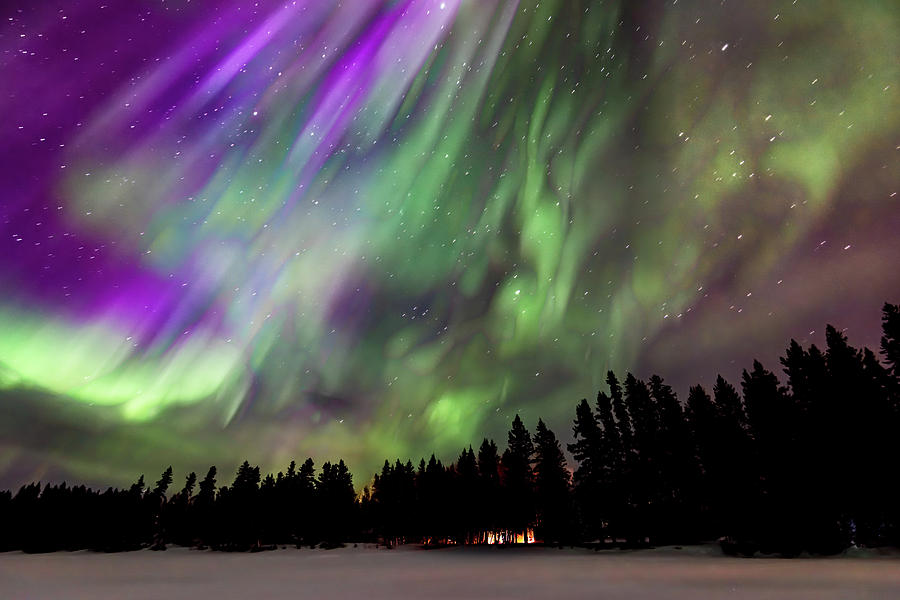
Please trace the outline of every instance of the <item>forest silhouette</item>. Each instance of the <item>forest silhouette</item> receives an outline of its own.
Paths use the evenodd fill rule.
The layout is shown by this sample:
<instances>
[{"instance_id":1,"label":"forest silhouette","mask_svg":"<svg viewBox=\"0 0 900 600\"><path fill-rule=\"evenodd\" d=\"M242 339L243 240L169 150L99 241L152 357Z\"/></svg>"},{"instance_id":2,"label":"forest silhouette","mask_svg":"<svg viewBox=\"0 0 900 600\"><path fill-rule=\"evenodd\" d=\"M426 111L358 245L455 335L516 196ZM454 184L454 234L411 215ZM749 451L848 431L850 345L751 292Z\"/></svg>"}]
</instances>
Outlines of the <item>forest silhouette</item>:
<instances>
[{"instance_id":1,"label":"forest silhouette","mask_svg":"<svg viewBox=\"0 0 900 600\"><path fill-rule=\"evenodd\" d=\"M85 549L108 552L149 548L163 550L170 544L234 551L261 550L283 545L334 547L350 541L438 544L511 543L537 540L543 543L633 547L719 540L726 552L748 556L759 552L787 556L837 553L851 546L900 546L900 452L895 436L900 429L900 305L883 305L880 359L870 348L854 349L840 330L827 326L825 350L791 341L780 361L786 384L756 360L736 386L719 376L711 392L698 385L691 388L684 404L658 375L643 381L628 373L622 381L611 371L593 403L584 398L575 406L574 442L567 447L576 462L571 475L560 441L541 419L532 434L516 415L502 455L492 439L463 449L453 464L445 465L433 455L417 464L389 460L359 494L344 460L324 463L318 473L312 459L261 478L260 468L244 461L230 484L219 486L217 467L211 467L202 479L190 472L180 490L172 493L173 473L170 466L151 487L142 476L127 489L94 490L81 485L30 483L15 492L0 492L0 551L42 552Z\"/></svg>"}]
</instances>

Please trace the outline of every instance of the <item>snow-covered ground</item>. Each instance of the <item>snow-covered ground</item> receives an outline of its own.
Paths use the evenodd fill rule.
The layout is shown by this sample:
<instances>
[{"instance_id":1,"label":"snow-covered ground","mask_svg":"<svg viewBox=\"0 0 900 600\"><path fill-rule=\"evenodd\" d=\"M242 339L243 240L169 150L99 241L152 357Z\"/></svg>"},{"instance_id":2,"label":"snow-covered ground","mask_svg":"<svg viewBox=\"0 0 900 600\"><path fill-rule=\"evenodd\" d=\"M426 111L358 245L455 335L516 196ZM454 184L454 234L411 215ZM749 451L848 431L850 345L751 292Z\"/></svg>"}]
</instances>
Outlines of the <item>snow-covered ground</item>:
<instances>
[{"instance_id":1,"label":"snow-covered ground","mask_svg":"<svg viewBox=\"0 0 900 600\"><path fill-rule=\"evenodd\" d=\"M740 559L721 556L713 547L670 548L629 552L597 552L575 549L473 547L429 550L410 547L388 550L360 546L335 550L281 550L251 554L226 554L173 548L166 552L143 551L105 555L85 552L32 555L0 552L0 597L4 600L76 599L253 600L304 598L402 599L407 598L551 598L555 600L590 598L602 600L660 598L674 599L755 598L790 599L900 599L900 558Z\"/></svg>"}]
</instances>

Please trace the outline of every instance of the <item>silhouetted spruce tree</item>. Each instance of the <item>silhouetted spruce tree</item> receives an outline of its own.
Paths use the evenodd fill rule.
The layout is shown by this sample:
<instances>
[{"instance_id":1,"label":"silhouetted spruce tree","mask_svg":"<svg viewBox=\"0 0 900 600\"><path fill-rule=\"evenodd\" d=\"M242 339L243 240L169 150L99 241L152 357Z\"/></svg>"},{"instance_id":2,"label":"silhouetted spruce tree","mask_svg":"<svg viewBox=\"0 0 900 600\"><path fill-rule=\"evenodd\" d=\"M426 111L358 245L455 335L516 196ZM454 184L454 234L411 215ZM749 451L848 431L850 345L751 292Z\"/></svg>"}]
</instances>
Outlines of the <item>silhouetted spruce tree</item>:
<instances>
[{"instance_id":1,"label":"silhouetted spruce tree","mask_svg":"<svg viewBox=\"0 0 900 600\"><path fill-rule=\"evenodd\" d=\"M165 508L166 520L169 525L168 536L166 540L182 546L190 545L193 540L193 523L188 512L193 499L193 493L197 480L196 472L192 472L186 477L184 487L170 499Z\"/></svg>"},{"instance_id":2,"label":"silhouetted spruce tree","mask_svg":"<svg viewBox=\"0 0 900 600\"><path fill-rule=\"evenodd\" d=\"M755 520L751 521L758 532L760 546L763 551L779 552L785 555L795 555L803 550L802 528L798 517L803 509L798 498L798 485L800 474L800 466L797 461L797 441L798 411L792 397L781 387L775 374L765 369L759 361L755 361L751 372L744 370L742 377L742 387L749 421L757 452L761 485Z\"/></svg>"},{"instance_id":3,"label":"silhouetted spruce tree","mask_svg":"<svg viewBox=\"0 0 900 600\"><path fill-rule=\"evenodd\" d=\"M413 493L408 497L412 507L409 512L404 511L400 516L403 524L399 529L404 533L398 536L398 543L403 543L403 540L414 539L421 539L427 536L430 529L432 516L428 513L427 498L429 494L427 490L426 463L424 457L418 462L418 468L414 473L410 473L410 477L413 484ZM402 473L398 470L398 477L402 477ZM397 465L401 463L398 458Z\"/></svg>"},{"instance_id":4,"label":"silhouetted spruce tree","mask_svg":"<svg viewBox=\"0 0 900 600\"><path fill-rule=\"evenodd\" d=\"M562 449L554 433L539 418L534 437L534 455L535 459L534 472L535 503L538 527L536 533L546 543L571 541L572 513L570 499L570 476Z\"/></svg>"},{"instance_id":5,"label":"silhouetted spruce tree","mask_svg":"<svg viewBox=\"0 0 900 600\"><path fill-rule=\"evenodd\" d=\"M425 476L426 465L424 459L420 459L418 473L414 468L412 461L409 458L405 464L398 459L394 464L393 474L398 501L397 508L398 513L397 522L397 542L402 543L413 540L419 540L425 535L424 531L427 521L421 486Z\"/></svg>"},{"instance_id":6,"label":"silhouetted spruce tree","mask_svg":"<svg viewBox=\"0 0 900 600\"><path fill-rule=\"evenodd\" d=\"M291 489L292 493L289 499L289 504L294 523L294 533L298 546L303 543L311 544L314 537L314 524L316 508L315 483L316 479L315 466L312 458L307 458L298 470L295 482Z\"/></svg>"},{"instance_id":7,"label":"silhouetted spruce tree","mask_svg":"<svg viewBox=\"0 0 900 600\"><path fill-rule=\"evenodd\" d=\"M372 496L376 518L376 530L386 545L390 547L421 535L422 509L417 499L418 487L424 475L425 467L424 459L420 463L420 468L418 478L410 460L404 465L398 458L393 466L386 459L380 476L376 475L373 485Z\"/></svg>"},{"instance_id":8,"label":"silhouetted spruce tree","mask_svg":"<svg viewBox=\"0 0 900 600\"><path fill-rule=\"evenodd\" d=\"M116 550L127 550L138 549L144 544L149 543L152 533L152 519L144 501L145 489L144 477L142 474L124 496L121 502L116 504L121 508L115 512L120 525L117 529L120 533L117 540L111 541L110 548Z\"/></svg>"},{"instance_id":9,"label":"silhouetted spruce tree","mask_svg":"<svg viewBox=\"0 0 900 600\"><path fill-rule=\"evenodd\" d=\"M508 435L508 446L501 458L504 514L502 520L503 528L515 534L524 534L526 530L534 521L534 506L532 461L534 450L531 436L517 414Z\"/></svg>"},{"instance_id":10,"label":"silhouetted spruce tree","mask_svg":"<svg viewBox=\"0 0 900 600\"><path fill-rule=\"evenodd\" d=\"M484 534L491 532L495 533L499 531L500 525L501 495L500 472L500 459L497 446L494 441L484 438L478 453L479 493L480 502L478 504L477 528Z\"/></svg>"},{"instance_id":11,"label":"silhouetted spruce tree","mask_svg":"<svg viewBox=\"0 0 900 600\"><path fill-rule=\"evenodd\" d=\"M757 462L754 457L753 443L748 430L748 420L741 396L734 386L718 374L713 390L715 409L715 451L717 455L711 459L716 462L716 500L718 519L722 534L745 538L750 534L752 525L750 518L753 512L753 503L759 494L759 478Z\"/></svg>"},{"instance_id":12,"label":"silhouetted spruce tree","mask_svg":"<svg viewBox=\"0 0 900 600\"><path fill-rule=\"evenodd\" d=\"M654 511L656 515L655 535L661 542L674 542L691 538L693 496L697 478L697 467L694 457L690 435L681 405L671 387L658 376L654 374L649 380L650 393L658 415L657 455L659 476Z\"/></svg>"},{"instance_id":13,"label":"silhouetted spruce tree","mask_svg":"<svg viewBox=\"0 0 900 600\"><path fill-rule=\"evenodd\" d=\"M112 546L113 532L113 527L119 525L116 513L121 492L109 486L103 493L98 495L96 511L92 511L93 534L87 547L92 550L99 551L110 551Z\"/></svg>"},{"instance_id":14,"label":"silhouetted spruce tree","mask_svg":"<svg viewBox=\"0 0 900 600\"><path fill-rule=\"evenodd\" d=\"M373 510L376 522L376 530L387 547L393 547L399 537L398 514L398 500L393 469L389 461L385 460L380 474L374 476L372 492ZM421 468L424 472L424 463Z\"/></svg>"},{"instance_id":15,"label":"silhouetted spruce tree","mask_svg":"<svg viewBox=\"0 0 900 600\"><path fill-rule=\"evenodd\" d=\"M606 382L610 389L610 397L613 411L616 420L618 437L621 441L621 445L623 457L630 452L632 443L632 430L631 417L628 409L626 406L621 386L614 372L608 370Z\"/></svg>"},{"instance_id":16,"label":"silhouetted spruce tree","mask_svg":"<svg viewBox=\"0 0 900 600\"><path fill-rule=\"evenodd\" d=\"M271 542L276 544L297 543L297 526L295 514L302 512L303 508L297 504L296 495L296 487L298 478L297 463L292 459L284 472L279 471L275 478L274 493L269 509L272 529Z\"/></svg>"},{"instance_id":17,"label":"silhouetted spruce tree","mask_svg":"<svg viewBox=\"0 0 900 600\"><path fill-rule=\"evenodd\" d=\"M453 534L460 542L469 543L473 541L477 531L477 519L479 496L479 482L477 461L473 448L470 446L459 454L456 465L456 480L453 486L453 511L458 517Z\"/></svg>"},{"instance_id":18,"label":"silhouetted spruce tree","mask_svg":"<svg viewBox=\"0 0 900 600\"><path fill-rule=\"evenodd\" d=\"M172 468L170 465L162 474L160 478L156 483L154 488L145 498L148 513L153 524L153 530L151 547L155 550L166 550L166 545L167 525L165 518L166 493L173 479L173 473Z\"/></svg>"},{"instance_id":19,"label":"silhouetted spruce tree","mask_svg":"<svg viewBox=\"0 0 900 600\"><path fill-rule=\"evenodd\" d=\"M643 543L657 527L653 503L658 494L658 421L656 411L646 384L628 372L624 385L625 399L632 426L632 448L626 460L627 469L625 480L629 498L628 507L628 515L623 523L625 536L631 543Z\"/></svg>"},{"instance_id":20,"label":"silhouetted spruce tree","mask_svg":"<svg viewBox=\"0 0 900 600\"><path fill-rule=\"evenodd\" d=\"M73 546L74 523L77 515L73 513L73 491L65 481L57 485L46 485L40 501L44 524L42 528L44 533L41 543L41 551L72 550Z\"/></svg>"},{"instance_id":21,"label":"silhouetted spruce tree","mask_svg":"<svg viewBox=\"0 0 900 600\"><path fill-rule=\"evenodd\" d=\"M863 351L863 386L855 404L859 413L860 431L856 437L863 446L856 451L856 467L859 484L854 501L856 530L855 543L868 546L888 545L892 539L893 510L898 500L898 477L900 473L896 461L888 458L896 454L893 447L899 424L891 397L891 377L889 371L879 363L874 353L866 347Z\"/></svg>"},{"instance_id":22,"label":"silhouetted spruce tree","mask_svg":"<svg viewBox=\"0 0 900 600\"><path fill-rule=\"evenodd\" d=\"M197 503L212 503L215 499L217 470L215 466L211 466L208 471L206 476L200 483L197 498Z\"/></svg>"},{"instance_id":23,"label":"silhouetted spruce tree","mask_svg":"<svg viewBox=\"0 0 900 600\"><path fill-rule=\"evenodd\" d=\"M11 503L11 509L13 516L10 520L12 528L8 535L13 548L29 551L31 542L29 540L34 537L36 526L40 517L38 504L41 491L41 487L39 481L22 486L13 497Z\"/></svg>"},{"instance_id":24,"label":"silhouetted spruce tree","mask_svg":"<svg viewBox=\"0 0 900 600\"><path fill-rule=\"evenodd\" d=\"M234 550L241 549L237 544L236 528L232 520L235 502L233 489L226 484L217 489L210 519L211 520L210 535L208 543L211 548L217 550Z\"/></svg>"},{"instance_id":25,"label":"silhouetted spruce tree","mask_svg":"<svg viewBox=\"0 0 900 600\"><path fill-rule=\"evenodd\" d=\"M44 487L36 501L35 510L37 517L29 537L26 541L25 551L33 553L51 552L59 549L54 538L58 535L59 515L55 514L55 509L58 503L57 488L48 483Z\"/></svg>"},{"instance_id":26,"label":"silhouetted spruce tree","mask_svg":"<svg viewBox=\"0 0 900 600\"><path fill-rule=\"evenodd\" d=\"M228 490L220 489L221 515L224 521L225 528L223 532L227 537L223 542L223 549L234 550L245 550L259 546L259 525L260 521L259 496L260 470L258 466L251 466L248 461L244 461L238 469L234 480Z\"/></svg>"},{"instance_id":27,"label":"silhouetted spruce tree","mask_svg":"<svg viewBox=\"0 0 900 600\"><path fill-rule=\"evenodd\" d=\"M74 516L73 520L77 528L75 543L72 549L84 550L96 547L98 536L101 532L99 525L101 517L99 510L99 492L83 485L74 489L76 499L73 511Z\"/></svg>"},{"instance_id":28,"label":"silhouetted spruce tree","mask_svg":"<svg viewBox=\"0 0 900 600\"><path fill-rule=\"evenodd\" d=\"M217 541L215 533L216 521L216 508L215 504L217 485L217 470L215 466L211 466L203 480L199 484L198 493L188 513L193 525L194 534L202 546L212 545Z\"/></svg>"},{"instance_id":29,"label":"silhouetted spruce tree","mask_svg":"<svg viewBox=\"0 0 900 600\"><path fill-rule=\"evenodd\" d=\"M627 406L622 388L614 372L608 370L606 382L609 388L612 409L616 422L616 434L619 440L618 455L615 460L610 462L609 478L604 485L604 494L609 494L614 508L614 513L610 518L609 532L614 541L621 538L635 537L633 529L635 492L633 484L635 474L635 453L634 430L630 410ZM604 440L610 439L604 428Z\"/></svg>"},{"instance_id":30,"label":"silhouetted spruce tree","mask_svg":"<svg viewBox=\"0 0 900 600\"><path fill-rule=\"evenodd\" d=\"M432 454L426 466L417 476L417 483L418 499L422 518L420 523L423 535L428 542L439 542L447 536L446 526L449 515L449 507L445 505L449 491L447 484L447 473L442 463Z\"/></svg>"},{"instance_id":31,"label":"silhouetted spruce tree","mask_svg":"<svg viewBox=\"0 0 900 600\"><path fill-rule=\"evenodd\" d=\"M277 478L270 473L263 477L259 487L258 514L256 526L258 547L268 546L281 540L279 531L283 524L279 522L279 515L277 508L280 501L279 493L283 488L284 473L279 472ZM282 482L281 486L277 485L278 480Z\"/></svg>"},{"instance_id":32,"label":"silhouetted spruce tree","mask_svg":"<svg viewBox=\"0 0 900 600\"><path fill-rule=\"evenodd\" d=\"M858 489L861 483L858 462L869 454L861 452L868 444L868 432L862 431L863 425L859 399L865 380L861 353L847 343L847 337L829 324L826 328L826 350L825 354L828 382L823 404L824 414L823 432L826 437L823 441L822 453L830 468L830 498L833 502L832 510L840 525L842 535L835 540L833 550L837 551L851 541L856 542L856 519L858 511Z\"/></svg>"},{"instance_id":33,"label":"silhouetted spruce tree","mask_svg":"<svg viewBox=\"0 0 900 600\"><path fill-rule=\"evenodd\" d=\"M711 397L701 385L690 387L687 404L686 413L688 425L691 430L697 460L700 467L700 474L696 491L697 503L697 517L695 534L701 539L711 539L730 533L722 522L722 508L719 496L723 490L721 482L724 461L720 451L716 410Z\"/></svg>"},{"instance_id":34,"label":"silhouetted spruce tree","mask_svg":"<svg viewBox=\"0 0 900 600\"><path fill-rule=\"evenodd\" d=\"M591 540L604 537L606 533L604 525L609 522L610 514L607 504L608 496L603 493L602 482L606 480L605 472L611 467L601 451L602 436L598 421L586 399L582 399L576 408L576 416L573 426L573 434L574 442L567 446L577 465L574 474L574 493L586 539ZM601 392L604 397L607 404L609 399Z\"/></svg>"},{"instance_id":35,"label":"silhouetted spruce tree","mask_svg":"<svg viewBox=\"0 0 900 600\"><path fill-rule=\"evenodd\" d=\"M338 464L324 463L316 484L319 513L321 518L323 543L330 546L339 545L346 541L348 534L355 530L356 525L355 502L355 493L352 481L352 477L343 460L339 460Z\"/></svg>"},{"instance_id":36,"label":"silhouetted spruce tree","mask_svg":"<svg viewBox=\"0 0 900 600\"><path fill-rule=\"evenodd\" d=\"M575 488L580 517L588 540L608 538L614 540L625 533L624 521L627 513L626 462L629 451L623 445L622 431L627 431L627 440L631 439L630 421L618 381L613 373L609 372L606 378L612 395L599 391L596 402L596 415L584 399L576 409L576 418L573 430L575 441L569 448L578 464L575 474ZM614 410L619 414L619 422L615 419ZM620 427L624 422L628 427Z\"/></svg>"},{"instance_id":37,"label":"silhouetted spruce tree","mask_svg":"<svg viewBox=\"0 0 900 600\"><path fill-rule=\"evenodd\" d=\"M796 518L796 527L806 549L815 552L827 551L840 544L840 540L843 536L836 515L832 465L829 455L833 452L834 439L828 429L833 427L835 409L830 406L831 401L825 356L814 344L807 351L792 339L781 360L798 417L796 429L796 454L793 460L797 461L795 494L800 511Z\"/></svg>"},{"instance_id":38,"label":"silhouetted spruce tree","mask_svg":"<svg viewBox=\"0 0 900 600\"><path fill-rule=\"evenodd\" d=\"M610 371L607 378L611 393L609 397L600 390L596 400L596 416L600 426L600 436L597 445L599 467L596 471L599 500L594 506L603 526L601 533L603 539L608 538L614 540L624 535L624 518L628 511L628 491L626 486L631 448L631 427L623 399L614 374ZM622 437L623 421L628 421L627 429L629 433L627 439ZM618 423L613 411L619 415ZM613 396L618 396L618 400L614 400ZM617 402L620 406L615 408Z\"/></svg>"},{"instance_id":39,"label":"silhouetted spruce tree","mask_svg":"<svg viewBox=\"0 0 900 600\"><path fill-rule=\"evenodd\" d=\"M825 390L821 388L826 384L826 369L824 357L818 349L813 345L809 351L803 349L793 338L780 361L787 378L787 384L799 409L806 415L809 411L814 409L814 405Z\"/></svg>"},{"instance_id":40,"label":"silhouetted spruce tree","mask_svg":"<svg viewBox=\"0 0 900 600\"><path fill-rule=\"evenodd\" d=\"M153 496L158 500L165 499L169 485L171 485L173 478L173 471L170 465L162 474L160 478L156 483L152 493Z\"/></svg>"},{"instance_id":41,"label":"silhouetted spruce tree","mask_svg":"<svg viewBox=\"0 0 900 600\"><path fill-rule=\"evenodd\" d=\"M193 497L193 492L196 485L197 479L196 473L192 471L186 476L185 483L180 493L181 498L190 499Z\"/></svg>"},{"instance_id":42,"label":"silhouetted spruce tree","mask_svg":"<svg viewBox=\"0 0 900 600\"><path fill-rule=\"evenodd\" d=\"M621 454L622 450L619 432L613 412L612 399L601 390L598 394L595 403L596 417L602 429L602 433L607 447L605 453L609 454L608 459L612 460Z\"/></svg>"},{"instance_id":43,"label":"silhouetted spruce tree","mask_svg":"<svg viewBox=\"0 0 900 600\"><path fill-rule=\"evenodd\" d=\"M386 545L391 546L394 535L394 530L390 516L391 504L393 500L390 488L390 479L391 467L390 462L386 459L382 467L381 472L374 474L372 488L372 506L370 511L373 516L374 528L376 533Z\"/></svg>"}]
</instances>

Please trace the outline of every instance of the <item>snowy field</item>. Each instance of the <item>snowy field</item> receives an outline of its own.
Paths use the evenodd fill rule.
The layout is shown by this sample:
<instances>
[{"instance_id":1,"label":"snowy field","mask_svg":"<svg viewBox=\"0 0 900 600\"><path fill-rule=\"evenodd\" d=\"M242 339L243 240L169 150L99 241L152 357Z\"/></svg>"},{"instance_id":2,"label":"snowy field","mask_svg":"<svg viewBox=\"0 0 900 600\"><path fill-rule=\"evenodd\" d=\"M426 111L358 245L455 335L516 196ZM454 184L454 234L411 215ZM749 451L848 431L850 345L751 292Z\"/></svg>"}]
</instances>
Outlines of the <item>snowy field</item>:
<instances>
[{"instance_id":1,"label":"snowy field","mask_svg":"<svg viewBox=\"0 0 900 600\"><path fill-rule=\"evenodd\" d=\"M165 552L142 551L107 555L83 552L40 555L0 552L0 598L7 600L70 599L260 600L296 598L400 599L405 598L528 598L659 599L769 598L774 599L900 599L900 558L736 559L722 556L713 548L660 549L620 553L567 549L479 547L427 550L411 547L387 550L359 546L335 550L282 550L252 554L224 554L175 548Z\"/></svg>"}]
</instances>

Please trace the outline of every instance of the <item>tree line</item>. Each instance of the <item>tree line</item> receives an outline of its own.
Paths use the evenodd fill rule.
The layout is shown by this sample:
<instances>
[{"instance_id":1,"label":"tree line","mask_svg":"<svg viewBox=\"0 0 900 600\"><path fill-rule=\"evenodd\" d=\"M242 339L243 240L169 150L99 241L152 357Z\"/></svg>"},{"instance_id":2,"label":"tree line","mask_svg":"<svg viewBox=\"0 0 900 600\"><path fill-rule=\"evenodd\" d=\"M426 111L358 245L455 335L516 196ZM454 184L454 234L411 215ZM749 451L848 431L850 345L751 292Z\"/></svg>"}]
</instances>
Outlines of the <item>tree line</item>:
<instances>
[{"instance_id":1,"label":"tree line","mask_svg":"<svg viewBox=\"0 0 900 600\"><path fill-rule=\"evenodd\" d=\"M570 452L576 463L572 474L557 436L539 419L532 435L517 415L512 423L503 454L492 439L463 449L453 463L445 465L433 455L420 463L388 461L358 495L345 462L324 463L318 473L312 459L265 477L245 460L230 485L219 486L215 466L200 480L190 472L180 490L170 493L174 477L170 466L151 487L141 477L127 489L94 490L88 487L33 483L0 494L0 549L36 552L83 549L118 551L174 544L224 550L257 550L283 545L335 546L350 541L375 541L390 545L402 543L490 543L538 540L550 544L642 545L681 544L719 539L727 551L747 555L760 551L790 556L803 552L831 554L853 545L900 545L900 455L894 436L900 429L900 306L885 303L882 314L881 361L872 349L851 347L843 333L828 325L824 350L791 341L780 361L785 381L756 361L736 386L719 376L711 391L694 385L683 404L662 378L654 375L645 382L628 373L622 381L611 371L593 403L584 398L576 407Z\"/></svg>"}]
</instances>

